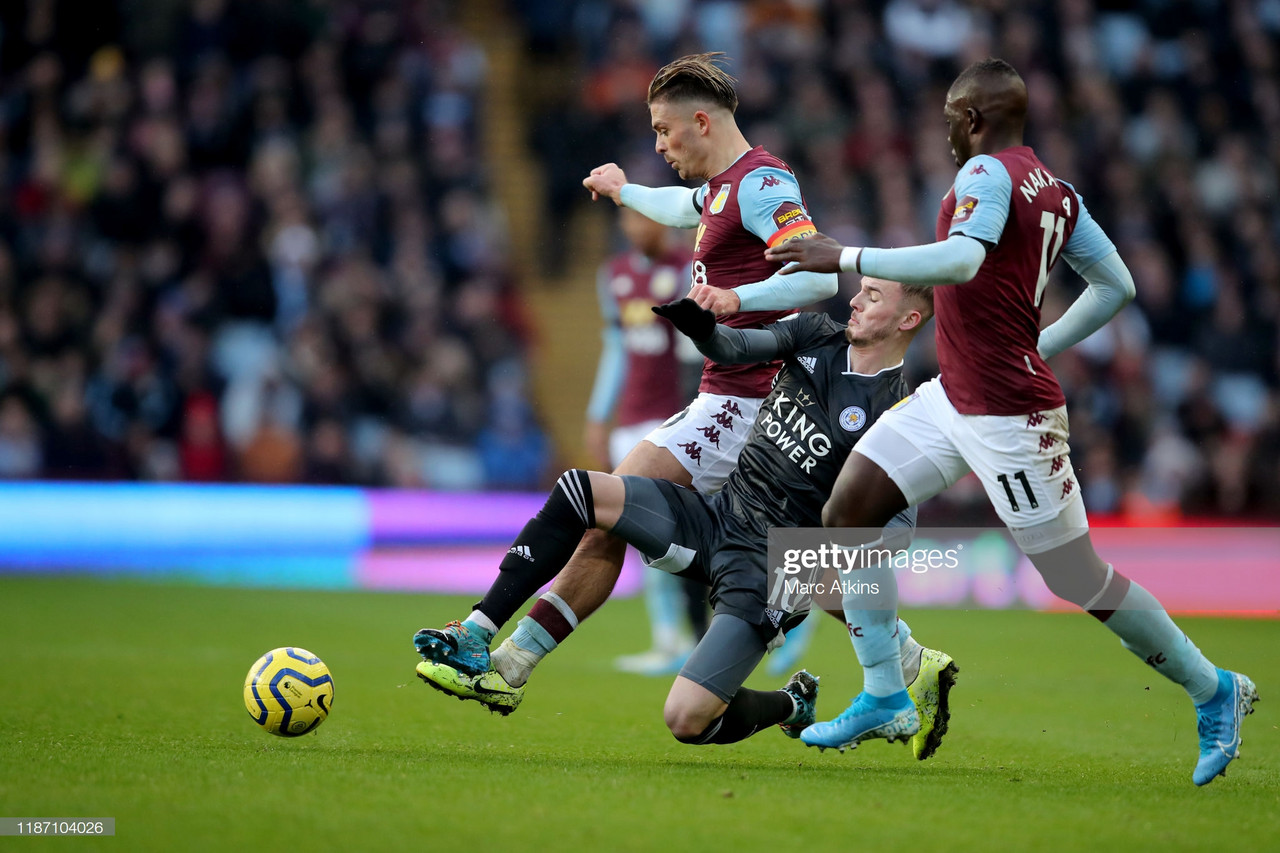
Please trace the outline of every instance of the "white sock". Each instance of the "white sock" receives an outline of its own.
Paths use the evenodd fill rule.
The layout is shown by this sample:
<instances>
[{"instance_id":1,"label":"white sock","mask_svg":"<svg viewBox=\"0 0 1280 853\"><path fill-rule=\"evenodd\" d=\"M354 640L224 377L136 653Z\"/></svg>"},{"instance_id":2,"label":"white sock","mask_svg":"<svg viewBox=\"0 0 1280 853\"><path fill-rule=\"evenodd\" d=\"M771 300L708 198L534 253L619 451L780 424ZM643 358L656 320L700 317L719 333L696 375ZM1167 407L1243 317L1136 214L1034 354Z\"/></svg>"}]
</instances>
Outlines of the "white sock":
<instances>
[{"instance_id":1,"label":"white sock","mask_svg":"<svg viewBox=\"0 0 1280 853\"><path fill-rule=\"evenodd\" d=\"M900 658L904 684L908 685L912 684L918 676L924 647L912 638L905 622L899 618L898 622ZM907 632L907 636L903 637L904 628Z\"/></svg>"},{"instance_id":2,"label":"white sock","mask_svg":"<svg viewBox=\"0 0 1280 853\"><path fill-rule=\"evenodd\" d=\"M489 632L491 637L497 633L499 629L488 616L481 611L477 610L473 610L466 620Z\"/></svg>"},{"instance_id":3,"label":"white sock","mask_svg":"<svg viewBox=\"0 0 1280 853\"><path fill-rule=\"evenodd\" d=\"M491 666L513 687L518 687L526 683L533 669L545 655L536 651L522 648L514 643L511 638L507 638L498 648L491 653L490 660Z\"/></svg>"},{"instance_id":4,"label":"white sock","mask_svg":"<svg viewBox=\"0 0 1280 853\"><path fill-rule=\"evenodd\" d=\"M1201 704L1211 699L1219 686L1216 668L1175 624L1155 597L1137 583L1130 581L1129 588L1119 605L1103 624L1120 638L1124 646L1167 678L1184 687L1195 704ZM1107 585L1114 583L1119 574L1111 572Z\"/></svg>"}]
</instances>

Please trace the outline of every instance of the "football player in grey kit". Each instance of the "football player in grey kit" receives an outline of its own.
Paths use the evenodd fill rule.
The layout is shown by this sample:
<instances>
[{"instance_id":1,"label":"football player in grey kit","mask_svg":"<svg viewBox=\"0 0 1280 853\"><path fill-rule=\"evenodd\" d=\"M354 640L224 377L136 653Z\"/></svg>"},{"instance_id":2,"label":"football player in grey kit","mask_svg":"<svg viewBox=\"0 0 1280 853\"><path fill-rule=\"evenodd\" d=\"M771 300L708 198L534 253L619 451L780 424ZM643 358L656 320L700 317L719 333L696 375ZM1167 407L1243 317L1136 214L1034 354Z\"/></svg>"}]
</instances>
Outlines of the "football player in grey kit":
<instances>
[{"instance_id":1,"label":"football player in grey kit","mask_svg":"<svg viewBox=\"0 0 1280 853\"><path fill-rule=\"evenodd\" d=\"M582 183L594 198L606 199L662 224L696 230L688 297L732 327L757 329L838 292L835 274L804 273L780 276L782 265L765 260L761 249L817 233L790 167L760 147L751 147L736 124L736 82L721 66L726 57L713 53L683 56L660 69L651 82L647 99L657 152L682 178L702 181L700 187L646 187L629 181L623 170L611 162L595 168ZM501 564L500 579L465 619L415 633L414 647L426 661L457 666L474 675L493 668L510 688L523 688L539 661L606 600L620 574L626 543L600 530L590 529L567 564L546 575L520 554L512 554ZM745 436L779 367L776 361L726 365L707 360L695 401L647 434L616 467L615 474L662 478L709 495L719 490L734 467ZM488 645L521 605L549 581L552 588L538 598L511 634L489 656Z\"/></svg>"},{"instance_id":2,"label":"football player in grey kit","mask_svg":"<svg viewBox=\"0 0 1280 853\"><path fill-rule=\"evenodd\" d=\"M815 719L816 677L800 671L783 690L759 691L740 686L774 641L799 616L768 608L767 538L770 527L818 526L823 506L847 456L868 426L907 394L901 363L909 342L933 313L930 290L867 278L850 302L852 314L846 325L821 314L807 313L757 329L738 329L716 323L714 315L689 298L654 309L691 337L705 356L723 365L781 360L783 365L748 434L737 464L721 491L711 497L660 479L571 470L564 473L544 507L516 539L512 549L553 569L567 562L582 533L590 527L608 531L636 547L658 567L710 585L714 614L709 628L673 684L664 708L665 723L677 739L690 744L733 743L775 723L794 738ZM899 621L897 654L909 682L932 664L930 692L919 703L925 727L913 711L911 723L889 738L911 739L918 759L932 755L947 727L947 695L957 669L945 654L923 650ZM436 688L501 710L502 681L495 671L471 675L447 664L425 661L417 667L421 677ZM913 511L891 520L889 527L911 527Z\"/></svg>"}]
</instances>

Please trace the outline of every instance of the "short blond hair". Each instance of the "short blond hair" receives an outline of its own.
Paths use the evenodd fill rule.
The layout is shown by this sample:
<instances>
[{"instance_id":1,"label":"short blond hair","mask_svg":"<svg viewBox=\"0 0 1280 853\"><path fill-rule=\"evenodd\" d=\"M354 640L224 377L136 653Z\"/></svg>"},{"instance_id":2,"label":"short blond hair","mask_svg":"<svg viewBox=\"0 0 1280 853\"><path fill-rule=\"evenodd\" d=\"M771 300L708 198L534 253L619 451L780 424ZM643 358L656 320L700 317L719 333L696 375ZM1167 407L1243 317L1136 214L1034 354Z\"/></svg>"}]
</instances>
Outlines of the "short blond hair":
<instances>
[{"instance_id":1,"label":"short blond hair","mask_svg":"<svg viewBox=\"0 0 1280 853\"><path fill-rule=\"evenodd\" d=\"M735 87L738 81L719 66L728 59L723 52L710 52L681 57L660 69L651 82L646 103L651 104L659 100L670 100L709 101L734 113L739 102Z\"/></svg>"}]
</instances>

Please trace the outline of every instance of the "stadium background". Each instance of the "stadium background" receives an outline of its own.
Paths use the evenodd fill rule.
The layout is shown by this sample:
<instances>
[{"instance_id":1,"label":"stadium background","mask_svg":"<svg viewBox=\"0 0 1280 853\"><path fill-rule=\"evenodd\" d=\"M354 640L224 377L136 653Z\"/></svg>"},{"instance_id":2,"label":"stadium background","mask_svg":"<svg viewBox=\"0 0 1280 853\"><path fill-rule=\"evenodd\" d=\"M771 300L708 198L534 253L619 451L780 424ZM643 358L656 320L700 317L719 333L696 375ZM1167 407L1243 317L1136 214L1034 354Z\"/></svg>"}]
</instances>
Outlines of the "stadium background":
<instances>
[{"instance_id":1,"label":"stadium background","mask_svg":"<svg viewBox=\"0 0 1280 853\"><path fill-rule=\"evenodd\" d=\"M594 269L617 245L612 207L590 204L579 182L591 166L615 159L640 183L674 180L653 150L643 92L664 60L693 50L724 49L740 82L739 120L748 138L793 163L818 226L848 244L898 246L930 240L937 201L953 178L939 112L948 80L974 57L1005 56L1029 81L1032 109L1028 142L1078 188L1133 270L1139 297L1112 324L1055 362L1072 411L1073 457L1096 524L1265 524L1280 518L1280 271L1277 169L1280 164L1279 5L1273 2L829 2L340 2L336 0L137 0L98 4L29 0L0 10L0 475L5 506L0 560L9 570L178 571L220 581L450 590L450 574L482 588L499 552L539 493L565 465L588 465L579 436L599 344ZM966 481L926 509L926 524L993 522L977 482ZM1046 321L1058 316L1081 285L1061 264L1045 297ZM927 340L909 358L915 379L936 369ZM269 532L244 532L218 506ZM246 484L314 485L325 489L255 489ZM853 280L827 308L840 315Z\"/></svg>"},{"instance_id":2,"label":"stadium background","mask_svg":"<svg viewBox=\"0 0 1280 853\"><path fill-rule=\"evenodd\" d=\"M0 3L0 651L0 816L115 816L118 838L64 843L69 849L212 850L306 845L315 850L413 850L459 844L506 850L898 849L1052 851L1221 849L1228 838L1258 850L1280 849L1275 675L1278 619L1178 618L1209 656L1255 677L1265 701L1246 726L1244 759L1206 790L1188 781L1195 747L1188 704L1086 617L1039 614L1045 590L996 542L974 577L900 579L916 636L953 654L963 669L946 746L922 765L895 745L821 756L771 732L734 746L696 750L673 741L660 722L667 682L615 672L610 661L641 646L647 629L640 599L614 602L541 668L517 716L501 719L430 692L413 678L410 632L462 614L560 468L588 462L579 445L600 327L593 285L596 264L617 246L613 210L588 202L579 182L591 165L615 159L638 181L672 181L653 152L642 95L653 69L676 54L716 47L733 55L747 137L792 161L819 226L847 242L897 246L930 239L937 201L951 176L940 109L947 81L970 58L1003 54L1028 77L1034 108L1030 138L1052 168L1075 181L1134 272L1139 300L1098 335L1054 362L1070 396L1075 457L1101 549L1177 609L1280 612L1280 447L1276 398L1280 4L1276 0L760 2L720 0L390 2L354 0L6 0ZM315 736L282 742L248 723L239 694L246 667L265 650L291 643L319 653L335 673L336 712ZM823 677L822 717L839 708L862 684L842 631L825 619L803 663ZM991 522L979 490L962 482L924 520L946 526ZM1060 268L1046 305L1053 318L1081 285ZM920 340L909 365L917 378L934 367ZM773 689L779 680L758 672L748 686Z\"/></svg>"}]
</instances>

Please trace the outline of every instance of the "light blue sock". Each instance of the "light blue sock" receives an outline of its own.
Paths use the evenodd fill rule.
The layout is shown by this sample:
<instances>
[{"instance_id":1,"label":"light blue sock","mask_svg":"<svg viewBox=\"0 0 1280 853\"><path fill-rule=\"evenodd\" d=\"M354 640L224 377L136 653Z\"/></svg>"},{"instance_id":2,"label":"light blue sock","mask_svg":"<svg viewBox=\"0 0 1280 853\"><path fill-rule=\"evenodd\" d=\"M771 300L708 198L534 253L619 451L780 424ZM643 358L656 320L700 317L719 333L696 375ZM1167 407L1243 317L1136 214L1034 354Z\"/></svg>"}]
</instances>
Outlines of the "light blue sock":
<instances>
[{"instance_id":1,"label":"light blue sock","mask_svg":"<svg viewBox=\"0 0 1280 853\"><path fill-rule=\"evenodd\" d=\"M646 607L651 629L652 649L665 652L674 652L680 644L682 609L680 587L681 581L675 575L647 566L644 570L644 588Z\"/></svg>"},{"instance_id":2,"label":"light blue sock","mask_svg":"<svg viewBox=\"0 0 1280 853\"><path fill-rule=\"evenodd\" d=\"M1135 582L1130 581L1130 586L1119 607L1102 623L1120 638L1124 646L1167 678L1184 687L1195 704L1202 704L1212 698L1218 687L1217 669L1175 624L1154 596ZM1117 573L1108 581L1113 583Z\"/></svg>"},{"instance_id":3,"label":"light blue sock","mask_svg":"<svg viewBox=\"0 0 1280 853\"><path fill-rule=\"evenodd\" d=\"M520 648L537 653L542 657L554 650L559 645L544 627L528 615L520 619L515 630L510 637L511 642Z\"/></svg>"},{"instance_id":4,"label":"light blue sock","mask_svg":"<svg viewBox=\"0 0 1280 853\"><path fill-rule=\"evenodd\" d=\"M864 590L870 587L872 591L846 593L841 601L857 658L864 669L864 691L872 697L881 698L891 696L905 689L902 670L897 611L897 586L891 565L877 565L852 571L842 578L852 582L846 587L851 589L855 585Z\"/></svg>"}]
</instances>

